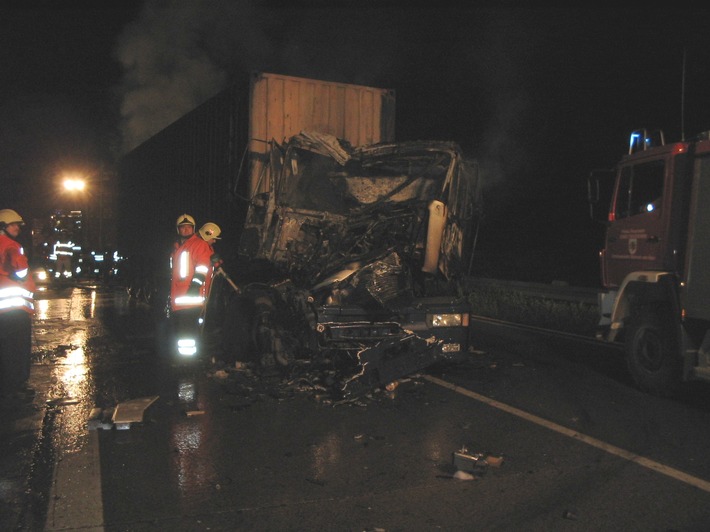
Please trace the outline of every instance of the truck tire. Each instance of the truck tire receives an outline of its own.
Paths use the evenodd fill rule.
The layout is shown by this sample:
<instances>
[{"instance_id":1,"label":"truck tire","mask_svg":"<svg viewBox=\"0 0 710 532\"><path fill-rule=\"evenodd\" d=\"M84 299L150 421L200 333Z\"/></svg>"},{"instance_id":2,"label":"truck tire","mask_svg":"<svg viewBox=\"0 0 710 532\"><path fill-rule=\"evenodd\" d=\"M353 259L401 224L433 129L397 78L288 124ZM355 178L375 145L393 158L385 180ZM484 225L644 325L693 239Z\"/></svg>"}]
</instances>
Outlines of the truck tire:
<instances>
[{"instance_id":1,"label":"truck tire","mask_svg":"<svg viewBox=\"0 0 710 532\"><path fill-rule=\"evenodd\" d=\"M627 368L636 385L643 391L659 396L668 397L674 395L680 386L682 377L682 361L679 355L678 343L673 326L673 320L670 311L658 312L647 311L639 315L632 323L626 335L625 347Z\"/></svg>"}]
</instances>

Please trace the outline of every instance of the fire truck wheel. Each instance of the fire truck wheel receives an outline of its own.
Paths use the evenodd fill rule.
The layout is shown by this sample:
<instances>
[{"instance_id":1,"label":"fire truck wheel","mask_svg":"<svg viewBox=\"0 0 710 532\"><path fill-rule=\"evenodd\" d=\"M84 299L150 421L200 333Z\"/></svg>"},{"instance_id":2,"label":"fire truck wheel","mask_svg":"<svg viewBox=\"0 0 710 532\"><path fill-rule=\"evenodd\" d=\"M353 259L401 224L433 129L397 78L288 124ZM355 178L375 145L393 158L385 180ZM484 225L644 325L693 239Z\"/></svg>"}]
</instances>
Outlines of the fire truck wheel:
<instances>
[{"instance_id":1,"label":"fire truck wheel","mask_svg":"<svg viewBox=\"0 0 710 532\"><path fill-rule=\"evenodd\" d=\"M682 373L682 362L678 354L678 348L672 325L673 321L669 312L653 312L649 311L641 313L631 325L626 336L626 361L629 372L637 386L644 391L659 396L672 396L678 389L681 383Z\"/></svg>"}]
</instances>

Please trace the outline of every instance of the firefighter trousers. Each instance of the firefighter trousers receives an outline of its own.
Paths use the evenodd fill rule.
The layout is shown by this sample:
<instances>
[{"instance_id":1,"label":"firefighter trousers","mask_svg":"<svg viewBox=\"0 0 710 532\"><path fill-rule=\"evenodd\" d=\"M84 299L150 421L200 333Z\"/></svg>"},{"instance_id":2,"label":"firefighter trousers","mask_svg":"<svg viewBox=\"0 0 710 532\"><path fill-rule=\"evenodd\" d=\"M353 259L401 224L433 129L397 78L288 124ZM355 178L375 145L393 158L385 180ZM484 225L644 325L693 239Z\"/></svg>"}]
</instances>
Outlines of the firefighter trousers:
<instances>
[{"instance_id":1,"label":"firefighter trousers","mask_svg":"<svg viewBox=\"0 0 710 532\"><path fill-rule=\"evenodd\" d=\"M22 310L15 310L0 314L0 395L9 396L23 389L30 375L32 342L31 341L32 319L28 313Z\"/></svg>"}]
</instances>

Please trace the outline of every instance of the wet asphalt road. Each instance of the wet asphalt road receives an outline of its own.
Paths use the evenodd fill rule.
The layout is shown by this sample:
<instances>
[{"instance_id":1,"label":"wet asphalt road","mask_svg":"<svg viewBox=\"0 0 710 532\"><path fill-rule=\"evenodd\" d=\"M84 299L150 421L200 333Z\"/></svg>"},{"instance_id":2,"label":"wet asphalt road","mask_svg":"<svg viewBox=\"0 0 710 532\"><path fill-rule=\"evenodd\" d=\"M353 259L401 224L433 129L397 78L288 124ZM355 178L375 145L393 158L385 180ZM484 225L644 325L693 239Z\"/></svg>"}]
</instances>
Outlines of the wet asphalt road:
<instances>
[{"instance_id":1,"label":"wet asphalt road","mask_svg":"<svg viewBox=\"0 0 710 532\"><path fill-rule=\"evenodd\" d=\"M474 349L467 362L404 379L391 393L380 389L356 402L334 405L304 382L287 385L239 371L221 371L207 361L185 366L156 356L155 324L146 308L130 304L123 291L85 285L50 292L40 299L34 328L35 352L31 381L37 392L33 403L0 412L0 523L3 529L38 530L518 530L707 530L710 526L710 462L706 448L710 437L710 405L707 387L694 386L681 399L665 400L644 395L631 387L614 355L558 341L534 342L526 337L473 324ZM105 429L90 430L87 421L96 407L105 411L129 400L158 397L144 411L143 420L120 430L107 424ZM502 465L479 470L472 481L457 479L451 453L464 447L473 452L502 456Z\"/></svg>"}]
</instances>

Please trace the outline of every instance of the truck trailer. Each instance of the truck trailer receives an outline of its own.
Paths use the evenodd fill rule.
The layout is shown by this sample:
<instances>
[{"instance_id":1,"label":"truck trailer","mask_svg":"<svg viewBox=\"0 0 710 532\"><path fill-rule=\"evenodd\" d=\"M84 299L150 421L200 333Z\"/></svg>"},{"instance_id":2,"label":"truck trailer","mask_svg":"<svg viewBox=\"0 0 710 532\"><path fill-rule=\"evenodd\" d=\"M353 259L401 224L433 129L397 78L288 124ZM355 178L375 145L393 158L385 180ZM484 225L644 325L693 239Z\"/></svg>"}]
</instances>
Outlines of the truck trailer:
<instances>
[{"instance_id":1,"label":"truck trailer","mask_svg":"<svg viewBox=\"0 0 710 532\"><path fill-rule=\"evenodd\" d=\"M707 208L710 197L710 134L704 132L691 140L666 144L663 131L642 129L631 133L628 152L611 173L592 172L589 183L589 194L592 216L606 223L605 245L599 254L603 289L599 297L600 316L598 338L624 346L626 362L629 372L640 389L656 395L673 395L686 382L693 380L710 381L710 212Z\"/></svg>"}]
</instances>

